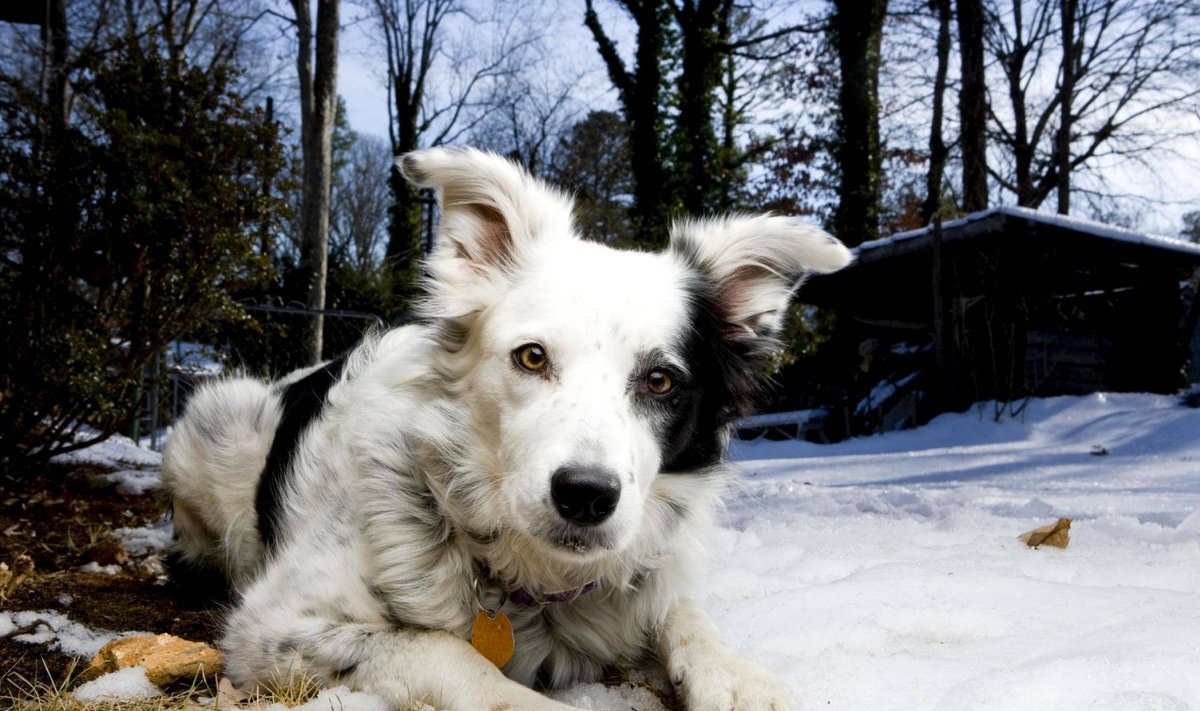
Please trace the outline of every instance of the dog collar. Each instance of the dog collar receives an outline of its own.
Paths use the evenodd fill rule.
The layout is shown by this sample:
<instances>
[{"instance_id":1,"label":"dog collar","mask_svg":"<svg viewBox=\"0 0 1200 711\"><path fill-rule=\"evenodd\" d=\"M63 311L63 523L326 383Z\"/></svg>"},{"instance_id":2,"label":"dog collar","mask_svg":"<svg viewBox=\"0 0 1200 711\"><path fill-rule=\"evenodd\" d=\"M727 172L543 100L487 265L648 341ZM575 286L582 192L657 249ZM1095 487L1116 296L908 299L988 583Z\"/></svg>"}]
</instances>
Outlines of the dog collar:
<instances>
[{"instance_id":1,"label":"dog collar","mask_svg":"<svg viewBox=\"0 0 1200 711\"><path fill-rule=\"evenodd\" d=\"M598 586L598 581L592 581L578 588L539 595L535 595L524 589L520 589L510 592L507 599L518 605L525 606L536 604L542 605L552 603L570 603L592 591Z\"/></svg>"},{"instance_id":2,"label":"dog collar","mask_svg":"<svg viewBox=\"0 0 1200 711\"><path fill-rule=\"evenodd\" d=\"M521 606L570 603L598 588L599 581L593 580L580 587L576 588L547 593L538 594L522 588L509 591L499 584L502 591L502 599L495 609L502 607L506 601ZM481 577L477 578L474 586L474 591L477 606L482 610L492 609L483 604L481 584L482 579L494 580L487 565L481 565Z\"/></svg>"}]
</instances>

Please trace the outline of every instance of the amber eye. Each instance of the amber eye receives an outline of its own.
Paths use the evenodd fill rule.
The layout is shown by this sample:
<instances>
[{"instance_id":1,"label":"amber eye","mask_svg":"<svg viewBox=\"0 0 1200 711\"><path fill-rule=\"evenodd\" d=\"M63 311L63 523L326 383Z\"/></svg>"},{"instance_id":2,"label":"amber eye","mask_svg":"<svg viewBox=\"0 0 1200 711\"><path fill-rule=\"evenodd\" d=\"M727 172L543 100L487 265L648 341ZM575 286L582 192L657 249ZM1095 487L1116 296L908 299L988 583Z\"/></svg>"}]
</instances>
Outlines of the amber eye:
<instances>
[{"instance_id":1,"label":"amber eye","mask_svg":"<svg viewBox=\"0 0 1200 711\"><path fill-rule=\"evenodd\" d=\"M518 366L527 371L532 372L538 372L544 369L548 363L548 358L545 351L541 345L534 343L530 343L520 347L513 352L513 357Z\"/></svg>"},{"instance_id":2,"label":"amber eye","mask_svg":"<svg viewBox=\"0 0 1200 711\"><path fill-rule=\"evenodd\" d=\"M665 371L656 369L649 372L646 377L645 381L647 389L651 394L660 396L668 393L673 389L674 384L670 374Z\"/></svg>"}]
</instances>

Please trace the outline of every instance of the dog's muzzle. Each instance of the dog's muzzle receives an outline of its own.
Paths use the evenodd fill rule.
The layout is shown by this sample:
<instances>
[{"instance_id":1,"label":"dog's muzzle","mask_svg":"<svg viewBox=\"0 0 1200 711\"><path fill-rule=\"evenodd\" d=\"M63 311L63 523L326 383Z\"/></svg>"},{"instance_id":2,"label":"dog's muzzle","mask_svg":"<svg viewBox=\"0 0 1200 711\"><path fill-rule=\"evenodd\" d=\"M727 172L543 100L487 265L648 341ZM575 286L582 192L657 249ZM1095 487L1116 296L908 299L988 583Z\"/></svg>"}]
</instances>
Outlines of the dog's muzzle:
<instances>
[{"instance_id":1,"label":"dog's muzzle","mask_svg":"<svg viewBox=\"0 0 1200 711\"><path fill-rule=\"evenodd\" d=\"M586 526L599 525L608 519L616 509L621 493L619 480L613 472L601 467L575 466L563 466L555 472L551 481L551 497L560 516L570 523Z\"/></svg>"}]
</instances>

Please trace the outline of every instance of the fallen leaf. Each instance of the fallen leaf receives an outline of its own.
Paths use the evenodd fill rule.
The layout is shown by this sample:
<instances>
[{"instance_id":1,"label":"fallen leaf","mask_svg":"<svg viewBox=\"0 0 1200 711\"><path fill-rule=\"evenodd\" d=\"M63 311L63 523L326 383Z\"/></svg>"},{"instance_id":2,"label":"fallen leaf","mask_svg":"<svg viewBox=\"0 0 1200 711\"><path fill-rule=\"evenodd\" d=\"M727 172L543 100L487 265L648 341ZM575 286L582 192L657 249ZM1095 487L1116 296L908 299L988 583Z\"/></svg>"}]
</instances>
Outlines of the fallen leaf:
<instances>
[{"instance_id":1,"label":"fallen leaf","mask_svg":"<svg viewBox=\"0 0 1200 711\"><path fill-rule=\"evenodd\" d=\"M22 553L16 557L11 567L4 565L0 577L4 581L0 588L0 599L6 599L12 595L22 583L34 573L34 562L27 554Z\"/></svg>"},{"instance_id":2,"label":"fallen leaf","mask_svg":"<svg viewBox=\"0 0 1200 711\"><path fill-rule=\"evenodd\" d=\"M1020 535L1019 539L1030 547L1036 548L1042 545L1047 545L1066 549L1070 543L1069 530L1073 520L1069 518L1060 518L1057 522L1033 530Z\"/></svg>"},{"instance_id":3,"label":"fallen leaf","mask_svg":"<svg viewBox=\"0 0 1200 711\"><path fill-rule=\"evenodd\" d=\"M228 678L222 677L218 682L216 698L216 703L218 708L237 705L251 698L251 694L235 687Z\"/></svg>"},{"instance_id":4,"label":"fallen leaf","mask_svg":"<svg viewBox=\"0 0 1200 711\"><path fill-rule=\"evenodd\" d=\"M106 538L90 548L83 556L83 562L94 562L101 566L114 565L123 565L129 562L129 555L118 540L111 538Z\"/></svg>"}]
</instances>

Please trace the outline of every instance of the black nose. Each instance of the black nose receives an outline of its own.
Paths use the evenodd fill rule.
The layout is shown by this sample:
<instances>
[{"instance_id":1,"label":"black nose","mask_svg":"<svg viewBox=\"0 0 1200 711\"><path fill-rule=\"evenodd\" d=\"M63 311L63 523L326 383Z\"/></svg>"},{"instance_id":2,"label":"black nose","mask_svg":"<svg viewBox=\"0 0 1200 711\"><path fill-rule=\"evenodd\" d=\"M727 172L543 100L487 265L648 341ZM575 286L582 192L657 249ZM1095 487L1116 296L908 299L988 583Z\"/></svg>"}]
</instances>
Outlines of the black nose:
<instances>
[{"instance_id":1,"label":"black nose","mask_svg":"<svg viewBox=\"0 0 1200 711\"><path fill-rule=\"evenodd\" d=\"M551 496L560 515L566 520L583 525L597 525L609 518L617 506L620 496L620 486L618 478L607 469L583 466L565 466L554 472L551 483Z\"/></svg>"}]
</instances>

